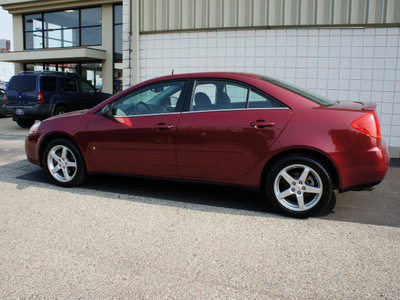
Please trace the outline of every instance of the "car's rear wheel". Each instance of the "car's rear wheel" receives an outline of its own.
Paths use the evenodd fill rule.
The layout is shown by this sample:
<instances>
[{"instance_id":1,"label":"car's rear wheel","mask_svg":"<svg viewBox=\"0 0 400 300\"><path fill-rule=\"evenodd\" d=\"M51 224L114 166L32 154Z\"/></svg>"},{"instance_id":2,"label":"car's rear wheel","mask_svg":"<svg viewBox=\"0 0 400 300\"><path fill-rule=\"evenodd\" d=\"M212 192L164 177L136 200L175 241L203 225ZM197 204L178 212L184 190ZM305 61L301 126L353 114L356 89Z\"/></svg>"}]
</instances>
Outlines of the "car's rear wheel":
<instances>
[{"instance_id":1,"label":"car's rear wheel","mask_svg":"<svg viewBox=\"0 0 400 300\"><path fill-rule=\"evenodd\" d=\"M19 119L16 121L19 126L23 128L30 128L35 122L35 120L33 119Z\"/></svg>"},{"instance_id":2,"label":"car's rear wheel","mask_svg":"<svg viewBox=\"0 0 400 300\"><path fill-rule=\"evenodd\" d=\"M70 187L78 185L84 181L87 177L87 174L84 159L78 147L70 140L63 138L57 138L48 144L45 149L43 157L43 165L50 179L58 185L65 187Z\"/></svg>"},{"instance_id":3,"label":"car's rear wheel","mask_svg":"<svg viewBox=\"0 0 400 300\"><path fill-rule=\"evenodd\" d=\"M304 155L292 155L287 156L273 164L267 175L265 185L265 192L270 203L281 213L288 216L300 218L308 217L319 211L327 205L331 199L333 194L333 184L329 173L322 163L315 159Z\"/></svg>"}]
</instances>

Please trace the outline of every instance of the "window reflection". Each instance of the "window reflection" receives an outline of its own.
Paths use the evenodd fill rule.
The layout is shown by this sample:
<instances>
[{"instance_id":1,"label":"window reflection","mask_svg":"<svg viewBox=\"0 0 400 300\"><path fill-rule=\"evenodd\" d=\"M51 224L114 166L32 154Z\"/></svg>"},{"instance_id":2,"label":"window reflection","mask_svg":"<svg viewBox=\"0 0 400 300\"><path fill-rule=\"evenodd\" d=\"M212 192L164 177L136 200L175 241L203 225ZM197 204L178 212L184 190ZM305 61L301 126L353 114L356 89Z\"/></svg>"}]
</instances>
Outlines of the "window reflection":
<instances>
[{"instance_id":1,"label":"window reflection","mask_svg":"<svg viewBox=\"0 0 400 300\"><path fill-rule=\"evenodd\" d=\"M39 14L24 15L25 33L25 49L33 49L66 47L87 46L102 45L102 39L101 16L102 12L101 7L94 8L69 10Z\"/></svg>"}]
</instances>

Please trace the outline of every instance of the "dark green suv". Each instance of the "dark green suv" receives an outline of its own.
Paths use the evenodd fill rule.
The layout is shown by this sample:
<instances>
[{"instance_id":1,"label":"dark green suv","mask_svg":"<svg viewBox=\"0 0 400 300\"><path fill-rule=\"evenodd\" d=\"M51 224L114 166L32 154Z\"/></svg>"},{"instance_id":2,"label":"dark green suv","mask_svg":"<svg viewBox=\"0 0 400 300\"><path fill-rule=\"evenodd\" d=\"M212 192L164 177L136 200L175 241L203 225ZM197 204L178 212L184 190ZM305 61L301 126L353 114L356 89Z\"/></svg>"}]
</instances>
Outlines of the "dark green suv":
<instances>
[{"instance_id":1,"label":"dark green suv","mask_svg":"<svg viewBox=\"0 0 400 300\"><path fill-rule=\"evenodd\" d=\"M64 113L71 111L90 108L98 104L112 95L104 93L97 90L87 81L81 78L77 74L69 73L46 71L35 71L33 72L23 72L12 77L7 85L4 104L5 113L12 115L14 120L22 127L29 127L33 125L36 120L42 120L51 116Z\"/></svg>"}]
</instances>

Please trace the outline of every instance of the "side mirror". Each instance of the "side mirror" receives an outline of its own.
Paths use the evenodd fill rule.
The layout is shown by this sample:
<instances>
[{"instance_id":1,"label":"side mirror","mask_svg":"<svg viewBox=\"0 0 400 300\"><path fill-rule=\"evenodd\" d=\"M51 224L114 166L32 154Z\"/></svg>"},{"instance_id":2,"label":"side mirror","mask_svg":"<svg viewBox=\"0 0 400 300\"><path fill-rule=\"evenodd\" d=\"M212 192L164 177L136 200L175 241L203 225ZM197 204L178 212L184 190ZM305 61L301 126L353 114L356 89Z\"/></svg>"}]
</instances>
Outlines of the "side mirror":
<instances>
[{"instance_id":1,"label":"side mirror","mask_svg":"<svg viewBox=\"0 0 400 300\"><path fill-rule=\"evenodd\" d=\"M112 111L112 104L110 103L108 104L102 108L101 112L101 116L102 115L106 117L111 117L113 116Z\"/></svg>"}]
</instances>

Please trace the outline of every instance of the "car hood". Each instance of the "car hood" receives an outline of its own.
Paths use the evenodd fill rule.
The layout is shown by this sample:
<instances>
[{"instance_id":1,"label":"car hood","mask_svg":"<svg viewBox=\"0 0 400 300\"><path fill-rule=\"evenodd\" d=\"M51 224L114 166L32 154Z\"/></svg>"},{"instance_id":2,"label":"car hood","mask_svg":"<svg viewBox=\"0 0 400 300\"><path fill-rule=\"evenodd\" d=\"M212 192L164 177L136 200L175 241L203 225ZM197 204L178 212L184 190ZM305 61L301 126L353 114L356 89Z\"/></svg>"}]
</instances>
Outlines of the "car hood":
<instances>
[{"instance_id":1,"label":"car hood","mask_svg":"<svg viewBox=\"0 0 400 300\"><path fill-rule=\"evenodd\" d=\"M69 112L62 114L53 116L49 118L47 118L47 120L54 119L67 116L73 115L77 115L83 113L87 111L87 109L83 109L85 110L80 110Z\"/></svg>"}]
</instances>

